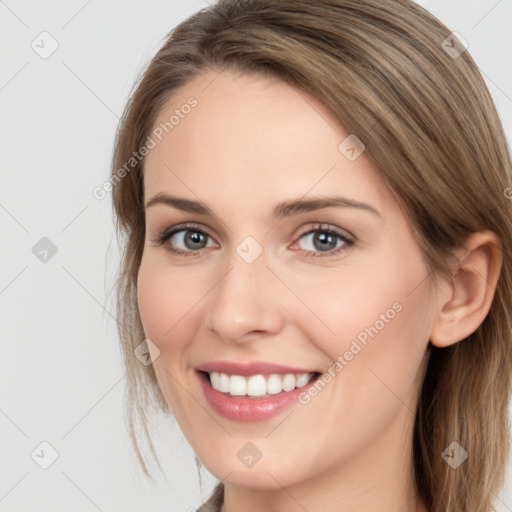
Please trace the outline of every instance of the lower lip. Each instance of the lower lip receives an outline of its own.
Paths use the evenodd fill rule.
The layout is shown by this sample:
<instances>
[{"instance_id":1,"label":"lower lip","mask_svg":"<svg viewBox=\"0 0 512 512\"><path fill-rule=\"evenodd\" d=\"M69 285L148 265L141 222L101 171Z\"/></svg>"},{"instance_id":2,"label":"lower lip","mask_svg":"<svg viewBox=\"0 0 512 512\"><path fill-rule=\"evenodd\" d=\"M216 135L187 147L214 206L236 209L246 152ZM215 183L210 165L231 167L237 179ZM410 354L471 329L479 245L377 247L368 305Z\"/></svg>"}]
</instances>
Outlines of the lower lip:
<instances>
[{"instance_id":1,"label":"lower lip","mask_svg":"<svg viewBox=\"0 0 512 512\"><path fill-rule=\"evenodd\" d=\"M287 392L283 392L263 398L248 398L232 396L228 394L217 391L210 385L208 377L205 373L197 372L203 392L212 409L229 420L244 422L258 422L263 421L275 416L298 402L298 397L307 387L313 383L315 379L309 382L306 386Z\"/></svg>"}]
</instances>

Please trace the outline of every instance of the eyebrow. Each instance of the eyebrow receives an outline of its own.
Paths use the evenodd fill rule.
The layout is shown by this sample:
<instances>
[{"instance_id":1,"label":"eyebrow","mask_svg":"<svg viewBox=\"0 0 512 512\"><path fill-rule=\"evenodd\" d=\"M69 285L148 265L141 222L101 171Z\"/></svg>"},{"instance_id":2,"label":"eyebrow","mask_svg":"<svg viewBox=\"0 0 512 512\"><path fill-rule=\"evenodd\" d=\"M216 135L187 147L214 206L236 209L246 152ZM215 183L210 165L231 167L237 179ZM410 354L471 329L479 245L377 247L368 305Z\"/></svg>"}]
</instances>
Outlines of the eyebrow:
<instances>
[{"instance_id":1,"label":"eyebrow","mask_svg":"<svg viewBox=\"0 0 512 512\"><path fill-rule=\"evenodd\" d=\"M376 209L369 205L355 200L338 196L328 196L324 197L314 197L306 199L297 199L289 200L279 203L275 208L273 212L273 217L277 219L325 208L336 207L355 208L372 213L381 218L383 217ZM147 209L157 204L164 204L186 212L195 213L209 217L216 217L213 213L204 203L163 193L159 193L151 198L146 204L144 209Z\"/></svg>"}]
</instances>

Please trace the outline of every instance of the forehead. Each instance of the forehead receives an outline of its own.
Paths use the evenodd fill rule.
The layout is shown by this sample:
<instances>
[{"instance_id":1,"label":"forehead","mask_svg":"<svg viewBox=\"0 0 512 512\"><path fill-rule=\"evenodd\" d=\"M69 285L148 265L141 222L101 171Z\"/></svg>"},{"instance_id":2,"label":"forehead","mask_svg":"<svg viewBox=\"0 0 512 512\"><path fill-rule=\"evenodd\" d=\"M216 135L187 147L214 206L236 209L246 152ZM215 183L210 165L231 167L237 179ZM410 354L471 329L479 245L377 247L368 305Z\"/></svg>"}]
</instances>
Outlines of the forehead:
<instances>
[{"instance_id":1,"label":"forehead","mask_svg":"<svg viewBox=\"0 0 512 512\"><path fill-rule=\"evenodd\" d=\"M190 197L196 194L210 201L220 200L226 205L233 201L245 206L269 200L276 201L310 194L317 195L337 193L372 202L376 208L383 208L394 202L394 198L380 177L376 168L363 152L356 160L350 161L344 152L344 142L353 137L324 105L304 90L297 89L277 79L260 76L211 71L197 76L168 99L157 119L154 127L163 127L160 140L155 139L156 145L146 157L144 173L145 199L159 192L182 192Z\"/></svg>"}]
</instances>

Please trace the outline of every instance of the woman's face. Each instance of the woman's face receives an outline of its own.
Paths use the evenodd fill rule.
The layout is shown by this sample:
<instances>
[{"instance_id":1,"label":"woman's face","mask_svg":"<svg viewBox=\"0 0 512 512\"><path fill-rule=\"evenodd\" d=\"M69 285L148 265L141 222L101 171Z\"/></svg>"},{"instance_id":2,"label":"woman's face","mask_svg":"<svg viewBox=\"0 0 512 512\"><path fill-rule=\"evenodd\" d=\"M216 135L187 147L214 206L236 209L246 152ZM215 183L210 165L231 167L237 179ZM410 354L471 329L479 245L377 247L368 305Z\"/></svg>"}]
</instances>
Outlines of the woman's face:
<instances>
[{"instance_id":1,"label":"woman's face","mask_svg":"<svg viewBox=\"0 0 512 512\"><path fill-rule=\"evenodd\" d=\"M244 487L276 489L350 471L351 477L383 464L394 478L408 469L414 416L437 299L430 288L428 273L407 218L358 143L316 99L279 81L224 72L203 74L181 89L164 107L154 127L167 123L167 130L160 129L144 165L146 239L138 279L138 301L146 338L150 339L156 375L162 392L181 429L202 462L218 478ZM206 374L198 369L216 371L213 390ZM180 200L176 201L149 201L164 194ZM162 245L154 241L175 229ZM304 385L308 377L297 374L312 374L316 379Z\"/></svg>"}]
</instances>

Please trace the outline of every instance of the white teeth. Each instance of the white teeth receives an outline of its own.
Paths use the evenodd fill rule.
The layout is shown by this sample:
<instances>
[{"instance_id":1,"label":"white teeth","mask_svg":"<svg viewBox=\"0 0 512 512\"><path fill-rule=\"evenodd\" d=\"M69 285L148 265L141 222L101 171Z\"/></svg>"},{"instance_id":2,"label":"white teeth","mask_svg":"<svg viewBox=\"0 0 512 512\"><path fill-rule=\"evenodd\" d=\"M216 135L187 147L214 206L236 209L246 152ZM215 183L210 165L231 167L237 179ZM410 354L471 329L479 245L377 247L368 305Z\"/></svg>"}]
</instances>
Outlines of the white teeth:
<instances>
[{"instance_id":1,"label":"white teeth","mask_svg":"<svg viewBox=\"0 0 512 512\"><path fill-rule=\"evenodd\" d=\"M295 376L292 374L286 374L284 378L282 383L284 392L285 391L290 391L294 389L295 389L297 380Z\"/></svg>"},{"instance_id":2,"label":"white teeth","mask_svg":"<svg viewBox=\"0 0 512 512\"><path fill-rule=\"evenodd\" d=\"M208 375L210 376L210 381L213 388L218 390L220 386L220 374L217 372L212 372Z\"/></svg>"},{"instance_id":3,"label":"white teeth","mask_svg":"<svg viewBox=\"0 0 512 512\"><path fill-rule=\"evenodd\" d=\"M247 381L243 376L232 375L230 377L229 384L230 386L229 393L233 395L241 396L246 395L247 385Z\"/></svg>"},{"instance_id":4,"label":"white teeth","mask_svg":"<svg viewBox=\"0 0 512 512\"><path fill-rule=\"evenodd\" d=\"M219 374L219 385L217 389L222 392L226 393L229 392L230 386L230 380L228 375L224 373L220 373L222 374Z\"/></svg>"},{"instance_id":5,"label":"white teeth","mask_svg":"<svg viewBox=\"0 0 512 512\"><path fill-rule=\"evenodd\" d=\"M268 394L276 394L281 392L282 390L282 381L280 376L276 374L271 374L273 375L270 375L267 381L267 390Z\"/></svg>"},{"instance_id":6,"label":"white teeth","mask_svg":"<svg viewBox=\"0 0 512 512\"><path fill-rule=\"evenodd\" d=\"M296 386L297 388L305 386L309 381L310 379L310 375L309 373L307 374L303 374L299 376L298 375Z\"/></svg>"},{"instance_id":7,"label":"white teeth","mask_svg":"<svg viewBox=\"0 0 512 512\"><path fill-rule=\"evenodd\" d=\"M250 377L247 382L247 395L252 396L261 396L265 394L267 388L265 378L261 375L256 375Z\"/></svg>"},{"instance_id":8,"label":"white teeth","mask_svg":"<svg viewBox=\"0 0 512 512\"><path fill-rule=\"evenodd\" d=\"M224 373L214 372L209 373L211 385L215 390L235 396L242 396L261 397L267 395L271 395L289 391L307 385L313 377L314 373L295 374L272 374L266 377L260 374L246 377L235 375L230 376Z\"/></svg>"}]
</instances>

